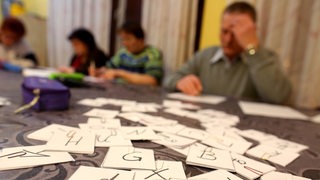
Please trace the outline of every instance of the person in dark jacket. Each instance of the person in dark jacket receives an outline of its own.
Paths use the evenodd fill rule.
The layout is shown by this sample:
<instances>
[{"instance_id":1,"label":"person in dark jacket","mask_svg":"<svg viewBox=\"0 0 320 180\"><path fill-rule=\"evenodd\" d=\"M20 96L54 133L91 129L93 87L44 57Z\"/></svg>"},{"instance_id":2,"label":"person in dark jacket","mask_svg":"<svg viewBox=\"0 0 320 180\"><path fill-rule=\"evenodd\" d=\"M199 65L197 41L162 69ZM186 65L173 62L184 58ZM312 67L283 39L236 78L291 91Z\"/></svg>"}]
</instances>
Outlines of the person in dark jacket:
<instances>
[{"instance_id":1,"label":"person in dark jacket","mask_svg":"<svg viewBox=\"0 0 320 180\"><path fill-rule=\"evenodd\" d=\"M91 74L90 73L90 69L93 68L97 68L104 67L109 58L107 56L97 45L95 41L94 37L91 32L85 29L81 28L74 31L70 34L68 38L70 41L72 45L74 52L74 54L71 59L70 66L71 67L61 67L60 66L59 71L65 73L75 73L73 72L81 73L87 75Z\"/></svg>"}]
</instances>

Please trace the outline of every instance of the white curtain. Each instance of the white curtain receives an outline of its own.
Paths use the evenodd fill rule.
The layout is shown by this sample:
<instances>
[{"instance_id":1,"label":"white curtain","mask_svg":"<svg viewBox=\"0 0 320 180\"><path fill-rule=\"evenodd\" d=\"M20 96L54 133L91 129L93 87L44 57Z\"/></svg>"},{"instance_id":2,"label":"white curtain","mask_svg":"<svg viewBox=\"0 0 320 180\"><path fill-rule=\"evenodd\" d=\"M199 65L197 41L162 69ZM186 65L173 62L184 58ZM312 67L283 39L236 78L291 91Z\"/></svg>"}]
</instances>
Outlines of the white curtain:
<instances>
[{"instance_id":1,"label":"white curtain","mask_svg":"<svg viewBox=\"0 0 320 180\"><path fill-rule=\"evenodd\" d=\"M291 80L294 88L291 100L292 104L300 107L313 108L320 106L320 95L319 91L320 85L320 79L318 75L320 71L320 63L319 59L320 43L319 33L320 29L320 0L284 0L280 1L272 0L257 0L256 3L260 22L259 24L261 41L265 46L273 49L278 53L287 73Z\"/></svg>"},{"instance_id":2,"label":"white curtain","mask_svg":"<svg viewBox=\"0 0 320 180\"><path fill-rule=\"evenodd\" d=\"M320 79L318 74L320 71L320 58L319 54L320 50L320 0L315 0L246 0L256 6L258 17L258 31L261 42L261 44L277 52L283 65L285 70L289 77L293 85L293 92L290 104L302 107L311 108L320 107ZM235 0L228 0L229 4Z\"/></svg>"},{"instance_id":3,"label":"white curtain","mask_svg":"<svg viewBox=\"0 0 320 180\"><path fill-rule=\"evenodd\" d=\"M166 74L170 73L174 71L179 67L193 54L196 29L196 25L197 11L198 0L144 0L143 2L142 23L147 35L147 43L148 43L157 47L162 51L165 69Z\"/></svg>"},{"instance_id":4,"label":"white curtain","mask_svg":"<svg viewBox=\"0 0 320 180\"><path fill-rule=\"evenodd\" d=\"M110 28L112 9L112 0L50 0L49 3L48 31L48 54L49 64L51 67L55 67L63 65L68 65L72 54L72 49L70 44L67 38L70 33L77 28L82 27L89 29L94 35L97 43L99 47L107 53L109 52L109 40Z\"/></svg>"}]
</instances>

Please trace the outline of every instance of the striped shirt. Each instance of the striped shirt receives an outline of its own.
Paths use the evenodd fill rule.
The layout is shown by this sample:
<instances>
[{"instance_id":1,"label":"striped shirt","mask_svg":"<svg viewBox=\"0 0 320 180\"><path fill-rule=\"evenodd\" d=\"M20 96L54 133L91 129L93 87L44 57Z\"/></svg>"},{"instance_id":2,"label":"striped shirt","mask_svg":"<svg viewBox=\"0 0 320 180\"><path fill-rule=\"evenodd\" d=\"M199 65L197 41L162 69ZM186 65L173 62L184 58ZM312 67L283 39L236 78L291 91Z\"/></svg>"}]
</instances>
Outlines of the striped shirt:
<instances>
[{"instance_id":1,"label":"striped shirt","mask_svg":"<svg viewBox=\"0 0 320 180\"><path fill-rule=\"evenodd\" d=\"M141 53L137 54L133 54L126 50L125 48L118 51L116 55L112 57L111 61L108 62L107 65L108 68L125 70L130 72L149 75L153 77L160 83L162 79L163 75L163 70L162 57L160 51L155 48L151 46L147 46Z\"/></svg>"}]
</instances>

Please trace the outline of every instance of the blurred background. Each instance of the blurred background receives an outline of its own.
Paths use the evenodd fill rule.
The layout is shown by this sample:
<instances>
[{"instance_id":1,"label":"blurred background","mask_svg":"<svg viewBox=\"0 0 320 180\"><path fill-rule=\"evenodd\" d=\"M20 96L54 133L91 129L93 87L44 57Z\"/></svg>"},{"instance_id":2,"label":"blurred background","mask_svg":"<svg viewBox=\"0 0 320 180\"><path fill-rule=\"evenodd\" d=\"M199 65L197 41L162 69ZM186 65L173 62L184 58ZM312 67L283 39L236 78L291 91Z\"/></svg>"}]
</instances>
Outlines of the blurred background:
<instances>
[{"instance_id":1,"label":"blurred background","mask_svg":"<svg viewBox=\"0 0 320 180\"><path fill-rule=\"evenodd\" d=\"M67 39L68 34L77 27L85 27L91 30L94 34L100 47L112 56L120 47L120 42L117 36L117 28L127 20L140 22L146 31L148 43L157 47L161 50L164 56L166 74L173 72L191 57L195 51L214 45L219 45L219 31L221 14L226 5L235 0L2 0L1 18L11 15L21 18L27 27L27 39L34 49L39 59L41 66L57 67L61 65L67 65L72 53L71 46ZM320 42L319 38L320 30L320 0L246 0L257 8L258 16L258 31L261 44L277 52L285 70L294 85L294 90L290 104L301 107L314 108L320 107L320 79L318 74L320 70Z\"/></svg>"}]
</instances>

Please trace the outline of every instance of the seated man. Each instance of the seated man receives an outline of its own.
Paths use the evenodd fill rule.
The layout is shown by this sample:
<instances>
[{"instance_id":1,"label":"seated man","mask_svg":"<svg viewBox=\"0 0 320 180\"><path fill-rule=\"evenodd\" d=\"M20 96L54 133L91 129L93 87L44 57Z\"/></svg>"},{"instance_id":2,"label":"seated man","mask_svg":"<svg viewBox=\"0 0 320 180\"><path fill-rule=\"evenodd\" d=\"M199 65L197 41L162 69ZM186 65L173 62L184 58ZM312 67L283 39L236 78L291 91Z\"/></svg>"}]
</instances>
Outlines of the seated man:
<instances>
[{"instance_id":1,"label":"seated man","mask_svg":"<svg viewBox=\"0 0 320 180\"><path fill-rule=\"evenodd\" d=\"M126 23L120 28L119 33L122 43L125 48L121 49L107 64L107 69L101 74L99 76L105 79L110 80L118 80L134 84L149 85L155 85L160 84L163 74L161 54L157 49L151 46L146 45L144 39L144 33L140 25L135 23Z\"/></svg>"},{"instance_id":2,"label":"seated man","mask_svg":"<svg viewBox=\"0 0 320 180\"><path fill-rule=\"evenodd\" d=\"M289 81L282 70L279 60L275 53L262 47L259 43L256 30L256 13L254 8L246 2L237 2L230 5L224 10L221 22L221 28L220 35L221 47L211 47L201 52L198 52L190 61L174 74L169 77L165 82L165 87L170 90L177 90L190 95L198 95L202 93L236 97L251 100L262 101L272 103L284 103L290 95L291 89L291 85Z\"/></svg>"}]
</instances>

